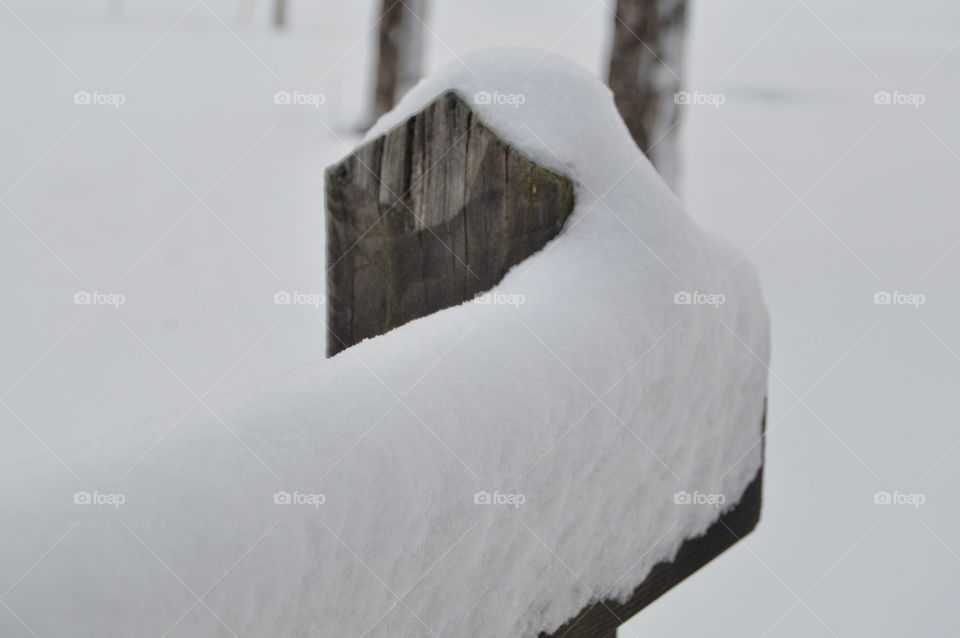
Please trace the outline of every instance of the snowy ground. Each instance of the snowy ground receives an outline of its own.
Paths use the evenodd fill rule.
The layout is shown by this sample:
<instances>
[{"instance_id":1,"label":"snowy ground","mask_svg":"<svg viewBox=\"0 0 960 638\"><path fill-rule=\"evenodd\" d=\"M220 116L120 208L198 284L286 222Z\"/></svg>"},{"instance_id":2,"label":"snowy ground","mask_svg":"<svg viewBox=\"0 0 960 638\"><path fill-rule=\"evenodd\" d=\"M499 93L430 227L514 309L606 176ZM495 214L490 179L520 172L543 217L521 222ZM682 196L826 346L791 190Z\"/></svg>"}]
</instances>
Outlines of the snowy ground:
<instances>
[{"instance_id":1,"label":"snowy ground","mask_svg":"<svg viewBox=\"0 0 960 638\"><path fill-rule=\"evenodd\" d=\"M950 284L960 265L960 222L953 213L952 187L960 164L960 130L954 118L960 9L942 0L915 3L727 0L696 3L689 88L726 97L722 107L690 106L685 123L685 199L693 215L748 250L763 279L774 330L765 517L756 534L638 617L628 628L638 635L874 636L953 635L958 629L952 603L960 575L960 519L954 513L958 474L956 418L950 393L960 379L960 305ZM235 25L235 2L131 2L120 24L107 21L100 3L6 1L0 8L0 68L5 88L0 153L0 279L6 298L0 343L1 463L65 451L71 441L191 404L195 394L217 393L323 357L322 309L272 304L275 291L322 292L322 169L356 140L351 125L361 119L369 54L370 3L292 3L292 32L276 37L257 14L249 27ZM545 15L539 4L436 2L429 48L431 67L478 46L518 44L551 48L600 71L610 15L602 5L554 1ZM279 89L326 95L324 106L278 107L272 97ZM73 93L81 89L126 95L123 107L74 105ZM127 300L120 309L72 303L76 291L119 293ZM875 291L923 293L922 307L873 304ZM922 107L874 104L877 90L925 95ZM924 497L921 507L873 504L880 490Z\"/></svg>"}]
</instances>

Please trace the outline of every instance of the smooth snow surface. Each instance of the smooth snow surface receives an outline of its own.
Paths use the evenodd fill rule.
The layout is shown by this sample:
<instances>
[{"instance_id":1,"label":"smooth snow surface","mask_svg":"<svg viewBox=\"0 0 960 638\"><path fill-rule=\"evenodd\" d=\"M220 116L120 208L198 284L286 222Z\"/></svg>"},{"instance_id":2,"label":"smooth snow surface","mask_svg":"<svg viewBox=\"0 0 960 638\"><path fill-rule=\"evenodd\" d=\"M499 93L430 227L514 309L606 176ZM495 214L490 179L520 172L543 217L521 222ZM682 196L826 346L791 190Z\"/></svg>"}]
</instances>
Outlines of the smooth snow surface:
<instances>
[{"instance_id":1,"label":"smooth snow surface","mask_svg":"<svg viewBox=\"0 0 960 638\"><path fill-rule=\"evenodd\" d=\"M736 502L762 461L758 439L766 389L767 317L754 273L738 253L700 230L631 142L605 87L588 72L558 57L529 49L469 55L421 84L375 128L380 133L450 87L468 98L487 92L493 99L474 106L488 124L535 159L571 176L577 182L577 207L560 238L509 274L487 303L469 303L417 321L324 362L297 369L250 392L201 399L204 408L124 430L70 457L81 482L55 461L0 469L0 511L28 533L10 534L0 546L0 573L20 574L46 555L2 600L39 635L116 636L154 635L168 625L166 636L530 636L555 628L596 597L627 595L656 562L671 558L683 540L705 531L723 509L708 505L677 505L674 494L682 491ZM674 303L685 294L724 303ZM74 504L77 491L89 492L93 505Z\"/></svg>"}]
</instances>

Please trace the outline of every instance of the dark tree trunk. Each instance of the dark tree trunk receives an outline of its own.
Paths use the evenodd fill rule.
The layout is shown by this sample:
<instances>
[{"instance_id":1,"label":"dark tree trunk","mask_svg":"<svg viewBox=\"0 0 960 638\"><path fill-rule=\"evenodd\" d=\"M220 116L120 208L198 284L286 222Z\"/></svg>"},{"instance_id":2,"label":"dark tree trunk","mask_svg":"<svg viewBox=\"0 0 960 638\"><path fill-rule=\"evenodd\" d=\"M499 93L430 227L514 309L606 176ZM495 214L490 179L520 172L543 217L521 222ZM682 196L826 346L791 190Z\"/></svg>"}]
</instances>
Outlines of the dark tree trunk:
<instances>
[{"instance_id":1,"label":"dark tree trunk","mask_svg":"<svg viewBox=\"0 0 960 638\"><path fill-rule=\"evenodd\" d=\"M277 29L281 29L285 27L287 23L287 4L286 0L274 0L273 7L273 24Z\"/></svg>"},{"instance_id":2,"label":"dark tree trunk","mask_svg":"<svg viewBox=\"0 0 960 638\"><path fill-rule=\"evenodd\" d=\"M681 89L680 77L684 47L687 0L618 0L609 70L609 84L614 94L617 106L635 141L670 185L676 187L678 172L677 127L679 112L675 97Z\"/></svg>"},{"instance_id":3,"label":"dark tree trunk","mask_svg":"<svg viewBox=\"0 0 960 638\"><path fill-rule=\"evenodd\" d=\"M376 84L371 124L383 114L391 110L399 99L420 79L422 71L424 21L427 2L423 0L382 0L379 16L378 57L376 76Z\"/></svg>"}]
</instances>

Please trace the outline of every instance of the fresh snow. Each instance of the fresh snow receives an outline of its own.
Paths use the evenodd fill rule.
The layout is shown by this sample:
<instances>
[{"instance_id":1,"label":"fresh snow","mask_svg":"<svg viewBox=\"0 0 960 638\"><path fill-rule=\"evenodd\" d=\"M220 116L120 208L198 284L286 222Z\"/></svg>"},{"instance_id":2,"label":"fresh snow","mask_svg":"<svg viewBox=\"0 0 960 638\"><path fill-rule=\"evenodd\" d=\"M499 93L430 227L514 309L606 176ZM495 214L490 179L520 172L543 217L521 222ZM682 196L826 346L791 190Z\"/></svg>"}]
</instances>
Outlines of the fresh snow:
<instances>
[{"instance_id":1,"label":"fresh snow","mask_svg":"<svg viewBox=\"0 0 960 638\"><path fill-rule=\"evenodd\" d=\"M572 176L577 185L577 207L562 234L542 252L511 271L492 296L524 303L464 303L368 341L329 361L303 366L245 392L196 399L204 408L130 427L70 452L71 474L54 459L0 468L0 508L17 529L0 544L0 573L21 573L49 552L3 600L39 635L149 635L170 627L166 635L413 635L528 636L555 628L597 596L626 596L657 562L671 558L683 540L704 532L724 509L674 503L678 491L721 496L734 504L761 464L759 436L765 393L769 335L765 310L752 268L731 248L699 229L629 139L606 88L590 73L559 57L534 50L491 50L464 57L420 84L374 130L383 132L448 88L472 100L478 92L525 97L520 108L496 102L473 105L489 125L536 160ZM722 295L720 305L674 303L683 292Z\"/></svg>"},{"instance_id":2,"label":"fresh snow","mask_svg":"<svg viewBox=\"0 0 960 638\"><path fill-rule=\"evenodd\" d=\"M758 268L773 327L763 520L755 533L625 625L620 636L883 636L958 633L954 599L960 520L955 510L960 482L954 396L960 381L960 301L956 291L960 218L954 212L960 124L953 112L958 99L960 4L946 1L720 0L694 3L683 73L685 89L727 97L722 107L692 105L681 110L682 200L691 217L737 243ZM376 0L291 0L290 27L278 34L269 27L269 1L244 23L233 22L238 0L128 0L123 20L107 18L105 0L6 0L0 11L4 107L0 121L2 198L31 230L0 205L0 286L4 294L0 366L0 406L0 466L54 453L73 467L71 443L169 411L175 417L211 386L209 397L323 358L322 307L273 305L277 289L323 293L323 170L357 142L351 126L368 111ZM605 77L612 17L606 6L575 0L540 2L446 0L431 4L425 68L430 69L477 48L520 44L557 51ZM67 560L78 550L77 526L27 574L37 555L0 570L0 598L30 623L13 602L18 590L46 585L45 562ZM199 205L161 239L194 198L123 126L122 119L199 195L233 166L204 199L227 226ZM129 99L120 110L77 107L70 98L80 88L123 91ZM127 302L118 309L71 304L77 289L123 292ZM273 92L294 89L328 96L321 108L275 106ZM876 506L872 495L879 489L927 495L922 508ZM925 293L922 308L873 305L877 289ZM926 94L922 108L875 105L877 90ZM0 637L31 638L29 630L0 605ZM0 509L0 540L43 532L8 520ZM117 478L136 458L118 459L109 476ZM166 438L189 436L178 424ZM153 246L124 279L118 276ZM79 79L62 67L51 52L69 64ZM210 583L188 581L200 594ZM172 576L162 589L182 589ZM94 477L80 473L77 490ZM48 531L49 546L63 532ZM144 571L164 571L155 560ZM207 635L231 635L222 626Z\"/></svg>"}]
</instances>

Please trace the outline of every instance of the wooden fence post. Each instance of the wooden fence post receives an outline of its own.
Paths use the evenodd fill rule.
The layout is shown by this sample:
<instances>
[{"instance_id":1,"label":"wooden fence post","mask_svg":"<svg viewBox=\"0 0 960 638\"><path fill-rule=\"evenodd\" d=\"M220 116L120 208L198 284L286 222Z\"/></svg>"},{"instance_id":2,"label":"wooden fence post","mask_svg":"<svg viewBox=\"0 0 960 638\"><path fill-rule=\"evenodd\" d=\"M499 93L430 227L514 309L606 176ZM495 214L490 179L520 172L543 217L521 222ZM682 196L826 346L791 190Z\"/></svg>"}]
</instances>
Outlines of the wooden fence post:
<instances>
[{"instance_id":1,"label":"wooden fence post","mask_svg":"<svg viewBox=\"0 0 960 638\"><path fill-rule=\"evenodd\" d=\"M500 139L456 92L447 92L396 128L362 146L326 172L327 279L328 357L366 338L380 335L409 321L466 301L496 285L509 269L537 251L558 234L575 205L572 181L535 163Z\"/></svg>"}]
</instances>

